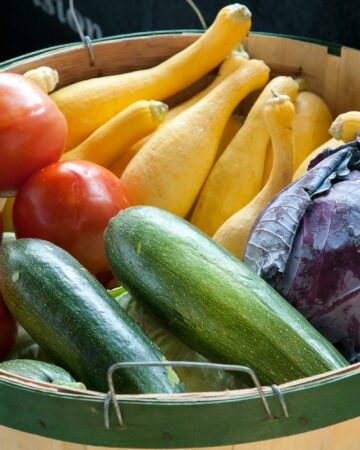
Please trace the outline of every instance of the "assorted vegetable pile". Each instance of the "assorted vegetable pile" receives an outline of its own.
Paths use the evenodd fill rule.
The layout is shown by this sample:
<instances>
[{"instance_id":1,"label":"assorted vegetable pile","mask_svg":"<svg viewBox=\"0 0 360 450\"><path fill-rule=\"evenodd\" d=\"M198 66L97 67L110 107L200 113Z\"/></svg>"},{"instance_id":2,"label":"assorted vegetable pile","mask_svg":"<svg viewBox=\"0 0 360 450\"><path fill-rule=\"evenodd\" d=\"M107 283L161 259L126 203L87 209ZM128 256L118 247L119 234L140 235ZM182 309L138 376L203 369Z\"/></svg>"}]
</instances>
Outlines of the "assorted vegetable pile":
<instances>
[{"instance_id":1,"label":"assorted vegetable pile","mask_svg":"<svg viewBox=\"0 0 360 450\"><path fill-rule=\"evenodd\" d=\"M209 29L191 45L154 68L82 81L53 91L60 79L52 68L36 68L22 75L0 72L0 197L7 198L0 219L0 264L0 374L79 389L107 391L107 369L116 362L186 360L245 365L255 370L262 384L281 383L345 367L360 354L360 142L360 112L345 112L334 120L323 98L304 89L307 80L272 75L265 62L251 58L239 45L251 28L251 13L244 5L234 4L222 9ZM232 389L251 385L251 379L229 373L155 367L120 369L113 378L118 393L170 393ZM169 110L165 100L215 70L213 81L195 96Z\"/></svg>"}]
</instances>

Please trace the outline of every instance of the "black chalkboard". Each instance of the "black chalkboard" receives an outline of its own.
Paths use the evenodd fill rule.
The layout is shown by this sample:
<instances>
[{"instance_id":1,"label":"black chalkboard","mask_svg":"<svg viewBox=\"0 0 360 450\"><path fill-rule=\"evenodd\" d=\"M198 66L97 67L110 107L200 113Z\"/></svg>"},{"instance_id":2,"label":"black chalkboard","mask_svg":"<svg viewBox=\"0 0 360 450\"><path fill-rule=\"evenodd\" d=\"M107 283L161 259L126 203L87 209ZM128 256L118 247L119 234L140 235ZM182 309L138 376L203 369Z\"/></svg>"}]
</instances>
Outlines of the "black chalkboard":
<instances>
[{"instance_id":1,"label":"black chalkboard","mask_svg":"<svg viewBox=\"0 0 360 450\"><path fill-rule=\"evenodd\" d=\"M360 49L360 0L247 0L243 1L253 13L253 30L309 37L354 47ZM79 18L85 32L92 37L97 37L143 31L171 29L196 29L201 28L199 20L185 0L76 0L75 5L79 13ZM79 40L70 15L68 0L2 0L0 18L0 60L4 60L30 51ZM221 7L233 2L233 0L195 0L209 25Z\"/></svg>"}]
</instances>

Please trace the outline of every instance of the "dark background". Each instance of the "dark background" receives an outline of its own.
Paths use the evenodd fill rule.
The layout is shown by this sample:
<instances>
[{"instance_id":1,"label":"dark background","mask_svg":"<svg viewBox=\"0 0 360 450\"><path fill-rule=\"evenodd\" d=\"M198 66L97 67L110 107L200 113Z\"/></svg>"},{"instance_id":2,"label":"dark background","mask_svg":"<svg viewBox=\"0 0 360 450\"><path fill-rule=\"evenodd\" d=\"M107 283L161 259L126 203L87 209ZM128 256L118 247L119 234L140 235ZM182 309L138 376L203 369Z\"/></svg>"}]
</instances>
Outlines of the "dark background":
<instances>
[{"instance_id":1,"label":"dark background","mask_svg":"<svg viewBox=\"0 0 360 450\"><path fill-rule=\"evenodd\" d=\"M360 48L360 0L243 0L253 13L253 25L252 30L303 36ZM80 18L86 32L91 38L133 32L172 29L199 29L201 26L195 14L185 0L76 0L75 5L80 14ZM37 49L80 40L73 28L68 9L68 0L2 0L0 16L0 62ZM208 25L212 22L218 10L235 0L194 0L204 15Z\"/></svg>"}]
</instances>

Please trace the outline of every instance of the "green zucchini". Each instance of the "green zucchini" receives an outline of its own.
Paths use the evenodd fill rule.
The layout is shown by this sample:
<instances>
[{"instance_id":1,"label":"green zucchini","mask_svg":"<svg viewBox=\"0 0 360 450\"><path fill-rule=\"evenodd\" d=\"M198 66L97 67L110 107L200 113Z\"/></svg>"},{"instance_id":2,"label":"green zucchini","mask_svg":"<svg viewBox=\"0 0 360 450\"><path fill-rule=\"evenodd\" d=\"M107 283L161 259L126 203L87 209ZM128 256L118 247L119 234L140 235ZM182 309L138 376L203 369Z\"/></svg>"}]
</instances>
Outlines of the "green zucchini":
<instances>
[{"instance_id":1,"label":"green zucchini","mask_svg":"<svg viewBox=\"0 0 360 450\"><path fill-rule=\"evenodd\" d=\"M337 350L323 337L289 304L270 286L245 265L183 219L155 207L139 206L126 209L111 219L105 233L106 252L113 272L133 297L148 304L173 333L189 346L214 362L246 365L254 370L263 384L280 383L344 367L347 363Z\"/></svg>"},{"instance_id":2,"label":"green zucchini","mask_svg":"<svg viewBox=\"0 0 360 450\"><path fill-rule=\"evenodd\" d=\"M162 361L165 357L140 328L109 295L96 279L70 255L58 247L46 241L34 239L19 239L0 246L0 289L8 307L18 321L54 362L67 370L90 389L104 392L108 389L106 375L109 367L118 362L151 361ZM115 386L118 393L168 393L181 392L185 389L172 369L160 367L156 368L138 368L120 369L114 375Z\"/></svg>"},{"instance_id":3,"label":"green zucchini","mask_svg":"<svg viewBox=\"0 0 360 450\"><path fill-rule=\"evenodd\" d=\"M0 370L3 370L7 372L34 380L46 382L74 388L86 389L82 383L77 383L76 381L68 372L61 368L52 364L44 362L24 359L20 359L16 360L11 360L0 363Z\"/></svg>"},{"instance_id":4,"label":"green zucchini","mask_svg":"<svg viewBox=\"0 0 360 450\"><path fill-rule=\"evenodd\" d=\"M18 324L18 332L14 346L10 353L6 356L5 361L21 359L33 360L47 362L52 363L51 359L28 334L21 325Z\"/></svg>"}]
</instances>

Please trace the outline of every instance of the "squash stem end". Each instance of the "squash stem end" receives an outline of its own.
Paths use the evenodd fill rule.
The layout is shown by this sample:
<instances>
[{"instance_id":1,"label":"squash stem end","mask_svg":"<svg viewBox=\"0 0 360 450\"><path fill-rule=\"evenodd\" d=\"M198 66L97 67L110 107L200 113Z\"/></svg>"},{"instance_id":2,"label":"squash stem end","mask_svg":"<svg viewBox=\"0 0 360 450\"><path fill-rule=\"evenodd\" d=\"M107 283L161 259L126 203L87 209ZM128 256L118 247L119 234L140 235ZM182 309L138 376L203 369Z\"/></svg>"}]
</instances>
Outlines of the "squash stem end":
<instances>
[{"instance_id":1,"label":"squash stem end","mask_svg":"<svg viewBox=\"0 0 360 450\"><path fill-rule=\"evenodd\" d=\"M150 103L150 109L153 116L156 121L160 122L164 122L166 118L168 110L168 105L164 103L159 101L151 100Z\"/></svg>"}]
</instances>

